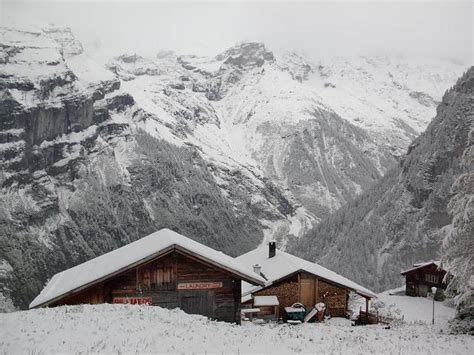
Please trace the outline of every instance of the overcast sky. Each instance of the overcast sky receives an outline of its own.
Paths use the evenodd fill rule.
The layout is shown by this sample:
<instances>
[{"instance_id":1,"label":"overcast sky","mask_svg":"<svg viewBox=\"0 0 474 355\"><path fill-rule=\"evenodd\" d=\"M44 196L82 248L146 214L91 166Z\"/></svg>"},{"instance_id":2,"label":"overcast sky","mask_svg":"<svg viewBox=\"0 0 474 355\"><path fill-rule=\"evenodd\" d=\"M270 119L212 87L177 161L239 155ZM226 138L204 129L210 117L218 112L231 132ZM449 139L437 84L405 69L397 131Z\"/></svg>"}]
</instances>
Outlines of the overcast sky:
<instances>
[{"instance_id":1,"label":"overcast sky","mask_svg":"<svg viewBox=\"0 0 474 355\"><path fill-rule=\"evenodd\" d=\"M451 1L425 2L361 2L357 1L331 2L272 2L226 1L202 3L197 1L180 2L94 1L16 1L0 0L0 20L2 24L44 25L50 23L70 26L88 50L105 52L109 55L121 52L134 52L152 56L161 49L172 49L180 53L188 53L214 55L237 42L245 40L263 41L271 50L292 49L302 51L314 57L347 54L400 54L435 57L446 57L459 60L467 64L473 63L473 22L474 10L472 1L455 2Z\"/></svg>"}]
</instances>

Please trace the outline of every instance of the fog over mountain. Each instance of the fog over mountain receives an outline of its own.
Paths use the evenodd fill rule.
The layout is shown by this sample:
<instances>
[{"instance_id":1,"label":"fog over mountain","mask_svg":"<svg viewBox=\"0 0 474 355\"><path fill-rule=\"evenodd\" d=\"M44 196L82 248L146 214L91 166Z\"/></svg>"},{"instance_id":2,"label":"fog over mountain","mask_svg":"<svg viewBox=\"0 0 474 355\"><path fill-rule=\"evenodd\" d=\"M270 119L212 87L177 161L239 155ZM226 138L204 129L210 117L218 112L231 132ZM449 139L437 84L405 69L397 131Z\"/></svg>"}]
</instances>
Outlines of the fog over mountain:
<instances>
[{"instance_id":1,"label":"fog over mountain","mask_svg":"<svg viewBox=\"0 0 474 355\"><path fill-rule=\"evenodd\" d=\"M473 13L471 1L346 1L342 2L316 1L255 2L251 1L212 1L208 2L192 1L130 1L126 2L78 0L27 0L19 1L5 0L0 3L0 23L7 25L44 25L50 23L70 27L89 53L106 60L112 56L128 52L154 56L158 50L170 49L182 54L191 54L213 56L241 41L254 41L264 43L275 52L284 51L298 51L317 59L336 56L400 54L406 56L418 56L426 58L448 58L468 64L473 61Z\"/></svg>"}]
</instances>

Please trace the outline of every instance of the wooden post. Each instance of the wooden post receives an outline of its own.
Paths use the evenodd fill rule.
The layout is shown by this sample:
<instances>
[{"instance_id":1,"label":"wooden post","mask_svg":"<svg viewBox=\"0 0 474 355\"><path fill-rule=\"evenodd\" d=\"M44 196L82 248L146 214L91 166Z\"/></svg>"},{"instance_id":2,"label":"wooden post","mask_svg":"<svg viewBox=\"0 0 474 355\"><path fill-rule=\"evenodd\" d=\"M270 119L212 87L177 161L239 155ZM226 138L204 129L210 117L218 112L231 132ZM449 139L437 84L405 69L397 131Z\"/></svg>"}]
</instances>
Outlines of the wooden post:
<instances>
[{"instance_id":1,"label":"wooden post","mask_svg":"<svg viewBox=\"0 0 474 355\"><path fill-rule=\"evenodd\" d=\"M172 267L173 289L175 290L177 289L178 279L178 256L176 252L174 252L172 256Z\"/></svg>"},{"instance_id":2,"label":"wooden post","mask_svg":"<svg viewBox=\"0 0 474 355\"><path fill-rule=\"evenodd\" d=\"M298 298L299 296L298 302L301 302L302 297L301 290L301 273L298 273Z\"/></svg>"},{"instance_id":3,"label":"wooden post","mask_svg":"<svg viewBox=\"0 0 474 355\"><path fill-rule=\"evenodd\" d=\"M369 298L366 298L366 324L369 324Z\"/></svg>"},{"instance_id":4,"label":"wooden post","mask_svg":"<svg viewBox=\"0 0 474 355\"><path fill-rule=\"evenodd\" d=\"M138 291L140 286L139 281L139 276L138 267L135 268L136 274L136 291Z\"/></svg>"},{"instance_id":5,"label":"wooden post","mask_svg":"<svg viewBox=\"0 0 474 355\"><path fill-rule=\"evenodd\" d=\"M318 303L319 303L319 280L317 277L316 280L314 287L315 288L314 292L315 304Z\"/></svg>"}]
</instances>

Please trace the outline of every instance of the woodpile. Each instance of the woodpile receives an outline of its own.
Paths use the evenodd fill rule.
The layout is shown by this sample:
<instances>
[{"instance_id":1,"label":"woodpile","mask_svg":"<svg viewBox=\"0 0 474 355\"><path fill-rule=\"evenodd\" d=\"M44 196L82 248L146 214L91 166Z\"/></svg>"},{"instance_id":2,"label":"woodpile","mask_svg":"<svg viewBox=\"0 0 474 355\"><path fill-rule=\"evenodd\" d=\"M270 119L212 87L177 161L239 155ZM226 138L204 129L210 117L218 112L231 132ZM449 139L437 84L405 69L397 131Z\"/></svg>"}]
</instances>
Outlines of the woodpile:
<instances>
[{"instance_id":1,"label":"woodpile","mask_svg":"<svg viewBox=\"0 0 474 355\"><path fill-rule=\"evenodd\" d=\"M265 296L276 295L280 303L279 308L279 314L284 316L284 307L300 301L298 283L296 276L293 280L284 280L286 281L269 287L263 290L255 292L253 296Z\"/></svg>"},{"instance_id":2,"label":"woodpile","mask_svg":"<svg viewBox=\"0 0 474 355\"><path fill-rule=\"evenodd\" d=\"M269 287L254 293L254 296L266 296L273 295L277 296L280 303L279 308L279 312L280 316L285 315L284 308L298 302L303 303L306 307L308 312L317 303L321 302L326 304L328 315L344 317L347 310L347 296L349 291L343 288L335 286L316 277L316 276L303 272L298 275L293 276Z\"/></svg>"}]
</instances>

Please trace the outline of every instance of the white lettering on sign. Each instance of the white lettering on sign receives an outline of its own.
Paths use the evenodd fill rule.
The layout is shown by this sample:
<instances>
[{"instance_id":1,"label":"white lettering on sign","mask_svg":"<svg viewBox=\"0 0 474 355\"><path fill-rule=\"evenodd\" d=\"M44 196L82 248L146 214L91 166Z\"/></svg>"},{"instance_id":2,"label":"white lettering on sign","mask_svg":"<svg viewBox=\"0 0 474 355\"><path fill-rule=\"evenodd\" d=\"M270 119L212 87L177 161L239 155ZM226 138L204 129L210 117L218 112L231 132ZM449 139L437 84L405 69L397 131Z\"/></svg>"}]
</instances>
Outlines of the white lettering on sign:
<instances>
[{"instance_id":1,"label":"white lettering on sign","mask_svg":"<svg viewBox=\"0 0 474 355\"><path fill-rule=\"evenodd\" d=\"M191 283L179 283L177 286L178 290L188 290L205 289L209 289L220 288L224 287L222 282L193 282Z\"/></svg>"}]
</instances>

